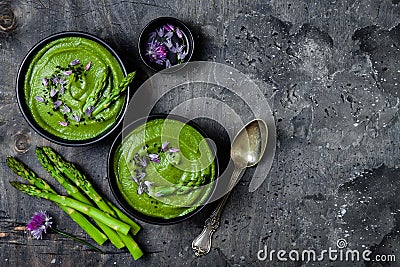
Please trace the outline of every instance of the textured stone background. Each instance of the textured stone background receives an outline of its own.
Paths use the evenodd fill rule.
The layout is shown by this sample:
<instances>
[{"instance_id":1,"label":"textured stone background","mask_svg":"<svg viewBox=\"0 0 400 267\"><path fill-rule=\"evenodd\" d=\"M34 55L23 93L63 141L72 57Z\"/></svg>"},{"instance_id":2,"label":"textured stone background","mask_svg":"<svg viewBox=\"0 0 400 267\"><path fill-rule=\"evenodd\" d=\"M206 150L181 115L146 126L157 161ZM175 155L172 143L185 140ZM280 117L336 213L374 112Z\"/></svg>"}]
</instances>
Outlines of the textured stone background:
<instances>
[{"instance_id":1,"label":"textured stone background","mask_svg":"<svg viewBox=\"0 0 400 267\"><path fill-rule=\"evenodd\" d=\"M295 0L267 1L207 1L179 0L161 1L82 0L68 1L44 0L17 1L1 1L15 12L18 24L15 29L0 34L0 166L0 266L28 265L27 258L32 265L56 265L69 266L79 264L85 265L192 266L385 266L400 266L394 263L294 262L261 262L257 260L257 251L267 245L269 249L314 249L318 251L335 247L338 238L345 238L350 249L370 249L376 254L394 254L400 262L399 230L400 158L399 86L400 72L400 0L304 1ZM98 255L71 241L53 234L40 241L31 240L27 234L14 228L25 224L32 214L32 210L43 209L51 210L53 216L63 229L86 237L63 213L47 202L26 197L14 191L7 182L17 178L6 168L5 155L15 155L44 177L48 178L35 159L33 148L37 145L51 145L84 168L92 177L102 192L111 198L104 167L111 139L104 143L84 148L69 148L53 145L40 137L29 127L18 110L14 89L18 66L29 49L42 38L53 33L66 30L79 30L92 33L104 39L126 56L125 60L132 68L141 71L137 86L152 74L139 63L136 45L141 28L152 19L160 16L173 16L186 21L195 34L196 42L195 60L206 60L229 64L251 77L263 91L273 110L277 125L278 144L274 164L264 184L254 193L246 192L252 172L248 171L233 193L225 211L222 224L215 236L213 249L207 257L196 258L191 251L190 242L201 229L206 212L182 224L170 226L156 226L143 223L143 230L138 238L148 255L134 264L128 253L114 250L111 245L106 246L107 255ZM158 111L163 111L174 105L173 100L160 104ZM240 110L240 101L234 101L233 106ZM221 89L218 97L223 100L222 94L230 94Z\"/></svg>"}]
</instances>

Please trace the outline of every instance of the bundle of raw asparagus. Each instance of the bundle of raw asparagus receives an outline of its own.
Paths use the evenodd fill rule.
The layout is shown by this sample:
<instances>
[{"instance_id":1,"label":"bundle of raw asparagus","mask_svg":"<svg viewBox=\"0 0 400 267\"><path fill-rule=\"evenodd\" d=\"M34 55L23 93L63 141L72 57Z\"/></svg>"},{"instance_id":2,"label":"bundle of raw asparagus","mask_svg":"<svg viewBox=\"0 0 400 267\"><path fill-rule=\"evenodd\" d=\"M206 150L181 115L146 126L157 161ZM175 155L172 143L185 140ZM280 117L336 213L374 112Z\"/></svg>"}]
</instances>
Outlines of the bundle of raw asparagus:
<instances>
[{"instance_id":1,"label":"bundle of raw asparagus","mask_svg":"<svg viewBox=\"0 0 400 267\"><path fill-rule=\"evenodd\" d=\"M135 241L132 236L140 230L140 226L138 225L128 217L113 204L97 193L90 182L84 174L77 169L75 165L65 160L52 149L49 147L37 147L36 152L38 160L54 179L58 181L66 190L68 196L59 195L51 186L42 179L38 177L35 173L13 157L7 157L7 165L18 175L30 183L30 185L14 181L10 182L13 187L26 194L40 198L47 199L54 202L64 211L90 236L101 246L108 238L112 244L119 249L126 247L129 251L135 260L141 257L143 253ZM83 215L91 217L101 230L100 230Z\"/></svg>"}]
</instances>

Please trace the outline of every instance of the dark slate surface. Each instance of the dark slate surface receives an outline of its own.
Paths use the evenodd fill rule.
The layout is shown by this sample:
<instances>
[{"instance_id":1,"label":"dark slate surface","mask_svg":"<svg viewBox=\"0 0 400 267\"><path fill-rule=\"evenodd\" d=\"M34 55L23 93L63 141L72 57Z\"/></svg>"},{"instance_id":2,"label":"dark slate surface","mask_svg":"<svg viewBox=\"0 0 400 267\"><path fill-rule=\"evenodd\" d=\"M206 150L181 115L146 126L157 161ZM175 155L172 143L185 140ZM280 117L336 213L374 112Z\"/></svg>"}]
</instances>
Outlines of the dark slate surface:
<instances>
[{"instance_id":1,"label":"dark slate surface","mask_svg":"<svg viewBox=\"0 0 400 267\"><path fill-rule=\"evenodd\" d=\"M257 252L266 245L271 250L313 249L317 251L336 247L337 239L344 238L350 249L371 249L374 254L394 254L400 262L399 230L400 156L399 88L400 70L400 4L399 0L331 1L212 1L152 1L82 0L68 1L42 0L1 0L0 16L14 13L17 21L16 27L0 35L0 173L0 266L74 266L78 265L196 266L397 266L399 263L333 262L262 262L257 259ZM138 86L152 73L139 63L136 45L141 28L157 16L174 16L186 22L195 33L196 45L195 60L208 60L231 65L251 77L263 91L273 111L277 125L277 149L273 166L264 184L254 193L246 192L252 171L248 171L233 193L225 211L221 226L215 236L212 251L206 257L196 258L190 248L191 241L200 230L207 211L179 225L159 226L142 223L143 229L137 239L147 253L140 261L134 262L126 250L118 251L109 244L103 248L109 253L102 255L91 252L84 246L55 234L46 235L42 241L33 240L22 228L35 210L46 209L51 213L60 228L84 238L85 234L64 214L51 203L21 195L7 183L18 178L5 166L5 155L13 155L31 167L42 177L49 178L34 157L34 146L50 145L81 166L90 175L101 192L113 200L106 177L106 155L112 140L84 148L70 148L54 145L37 135L27 124L19 111L15 94L15 83L18 67L28 50L45 36L64 30L81 30L100 36L123 54L131 69L139 70ZM160 112L169 110L175 103L160 103L157 108ZM0 20L1 28L9 28L8 21ZM240 109L241 101L233 101L232 105ZM228 141L222 137L226 149Z\"/></svg>"}]
</instances>

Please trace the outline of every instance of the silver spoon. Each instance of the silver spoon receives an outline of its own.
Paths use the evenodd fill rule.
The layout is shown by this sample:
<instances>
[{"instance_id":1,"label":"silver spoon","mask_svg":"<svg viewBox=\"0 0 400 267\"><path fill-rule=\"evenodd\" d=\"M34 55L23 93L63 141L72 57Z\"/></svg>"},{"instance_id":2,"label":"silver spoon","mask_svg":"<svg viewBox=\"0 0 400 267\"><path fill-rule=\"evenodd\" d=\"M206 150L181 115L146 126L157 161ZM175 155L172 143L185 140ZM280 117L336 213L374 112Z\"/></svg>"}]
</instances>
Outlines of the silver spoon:
<instances>
[{"instance_id":1,"label":"silver spoon","mask_svg":"<svg viewBox=\"0 0 400 267\"><path fill-rule=\"evenodd\" d=\"M257 119L250 122L240 130L234 139L231 146L231 157L235 167L231 179L229 183L227 192L222 199L217 207L206 221L203 231L192 241L192 248L196 256L202 256L210 252L212 236L219 226L221 214L232 189L241 177L240 175L243 169L256 165L261 159L264 153L267 143L268 131L266 123L262 119Z\"/></svg>"}]
</instances>

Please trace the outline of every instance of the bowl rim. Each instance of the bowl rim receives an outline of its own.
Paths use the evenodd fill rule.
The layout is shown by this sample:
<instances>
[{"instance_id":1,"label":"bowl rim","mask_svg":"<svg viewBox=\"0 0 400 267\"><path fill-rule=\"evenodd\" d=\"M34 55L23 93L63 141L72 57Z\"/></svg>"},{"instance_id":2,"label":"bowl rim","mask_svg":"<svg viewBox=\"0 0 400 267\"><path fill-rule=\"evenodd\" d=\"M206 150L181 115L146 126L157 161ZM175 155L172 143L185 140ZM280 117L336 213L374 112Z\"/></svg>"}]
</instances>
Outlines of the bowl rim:
<instances>
[{"instance_id":1,"label":"bowl rim","mask_svg":"<svg viewBox=\"0 0 400 267\"><path fill-rule=\"evenodd\" d=\"M58 39L68 37L79 37L91 40L101 45L109 51L119 64L125 77L127 74L127 70L124 63L116 51L105 41L99 37L89 33L81 31L61 31L48 36L36 43L27 53L20 64L16 80L16 95L19 108L23 116L31 128L42 137L54 143L61 145L72 147L87 146L98 142L104 139L114 132L119 127L123 120L128 107L131 93L130 86L127 87L125 99L124 103L114 123L110 128L91 138L82 140L69 140L54 135L48 132L36 123L25 101L24 85L25 73L30 64L32 59L41 48L47 44Z\"/></svg>"},{"instance_id":2,"label":"bowl rim","mask_svg":"<svg viewBox=\"0 0 400 267\"><path fill-rule=\"evenodd\" d=\"M204 131L200 126L196 124L193 120L189 120L182 116L167 114L153 114L146 117L144 117L132 122L122 129L120 133L116 137L111 146L107 156L107 177L112 194L118 203L127 214L131 217L151 224L160 225L169 225L182 222L191 218L200 212L208 203L209 199L211 199L218 185L219 167L218 158L216 152L216 148L209 144L209 146L215 155L214 161L215 169L214 182L209 196L204 200L203 204L199 205L196 209L187 214L173 218L167 219L145 215L134 209L125 199L120 192L116 183L116 179L114 171L114 165L113 160L116 150L122 141L123 133L127 131L129 133L141 125L155 119L168 119L180 121L191 126L201 134L204 138L209 139L208 135Z\"/></svg>"},{"instance_id":3,"label":"bowl rim","mask_svg":"<svg viewBox=\"0 0 400 267\"><path fill-rule=\"evenodd\" d=\"M188 39L190 43L190 45L189 52L187 56L187 60L181 64L180 65L184 66L185 64L186 63L190 61L193 55L194 51L194 39L193 35L191 31L184 22L179 19L173 17L165 16L161 16L163 17L158 17L152 20L145 25L140 33L137 46L139 55L142 61L147 67L156 72L161 71L166 69L165 67L159 68L154 68L145 58L142 52L142 43L144 39L144 35L149 28L158 23L161 21L166 21L166 22L170 21L170 22L179 24L184 30L188 35ZM177 66L179 65L174 65L171 67Z\"/></svg>"}]
</instances>

